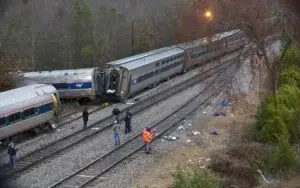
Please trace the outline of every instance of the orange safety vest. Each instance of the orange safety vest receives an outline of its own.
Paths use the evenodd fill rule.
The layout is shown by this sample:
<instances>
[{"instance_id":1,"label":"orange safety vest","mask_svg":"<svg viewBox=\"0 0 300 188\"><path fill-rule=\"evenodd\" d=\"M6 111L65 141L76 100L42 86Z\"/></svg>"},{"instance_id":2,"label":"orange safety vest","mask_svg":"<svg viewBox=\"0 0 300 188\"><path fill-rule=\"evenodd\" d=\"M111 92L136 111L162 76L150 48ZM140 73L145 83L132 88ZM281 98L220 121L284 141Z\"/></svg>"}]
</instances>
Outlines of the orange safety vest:
<instances>
[{"instance_id":1,"label":"orange safety vest","mask_svg":"<svg viewBox=\"0 0 300 188\"><path fill-rule=\"evenodd\" d=\"M150 143L152 141L152 137L151 133L146 130L146 128L144 128L143 135L143 139L145 143Z\"/></svg>"}]
</instances>

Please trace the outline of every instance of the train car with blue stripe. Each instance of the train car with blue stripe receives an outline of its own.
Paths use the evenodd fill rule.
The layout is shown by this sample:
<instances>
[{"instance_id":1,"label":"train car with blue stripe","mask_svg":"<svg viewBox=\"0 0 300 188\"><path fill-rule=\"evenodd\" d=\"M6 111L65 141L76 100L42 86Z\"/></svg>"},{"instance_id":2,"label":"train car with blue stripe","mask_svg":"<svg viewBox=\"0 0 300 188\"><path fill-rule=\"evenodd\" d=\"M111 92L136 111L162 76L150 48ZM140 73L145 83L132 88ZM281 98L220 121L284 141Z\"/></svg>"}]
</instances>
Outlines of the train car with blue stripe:
<instances>
[{"instance_id":1,"label":"train car with blue stripe","mask_svg":"<svg viewBox=\"0 0 300 188\"><path fill-rule=\"evenodd\" d=\"M39 132L46 128L55 128L56 124L55 123L60 114L60 110L61 106L58 94L56 90L53 86L49 85L41 84L34 84L3 92L0 93L0 141L28 130Z\"/></svg>"},{"instance_id":2,"label":"train car with blue stripe","mask_svg":"<svg viewBox=\"0 0 300 188\"><path fill-rule=\"evenodd\" d=\"M94 100L98 94L101 95L102 90L105 80L104 73L98 68L87 68L85 69L59 70L51 71L29 72L24 73L21 75L22 79L33 80L37 81L39 83L44 84L48 84L52 85L56 88L59 95L61 99L77 99L88 98Z\"/></svg>"}]
</instances>

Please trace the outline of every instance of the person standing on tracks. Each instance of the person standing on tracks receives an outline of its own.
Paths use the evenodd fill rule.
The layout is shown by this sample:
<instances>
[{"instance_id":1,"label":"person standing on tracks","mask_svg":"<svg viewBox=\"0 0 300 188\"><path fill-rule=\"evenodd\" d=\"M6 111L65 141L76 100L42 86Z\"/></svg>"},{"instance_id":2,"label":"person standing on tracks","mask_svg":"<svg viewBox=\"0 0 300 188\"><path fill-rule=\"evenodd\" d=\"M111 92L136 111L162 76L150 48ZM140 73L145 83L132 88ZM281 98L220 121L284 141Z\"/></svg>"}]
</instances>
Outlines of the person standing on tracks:
<instances>
[{"instance_id":1,"label":"person standing on tracks","mask_svg":"<svg viewBox=\"0 0 300 188\"><path fill-rule=\"evenodd\" d=\"M116 107L115 107L112 112L113 115L116 121L119 123L119 114L121 113L119 109Z\"/></svg>"},{"instance_id":2,"label":"person standing on tracks","mask_svg":"<svg viewBox=\"0 0 300 188\"><path fill-rule=\"evenodd\" d=\"M12 169L13 168L15 168L16 164L16 156L17 150L14 143L12 141L8 146L8 153Z\"/></svg>"},{"instance_id":3,"label":"person standing on tracks","mask_svg":"<svg viewBox=\"0 0 300 188\"><path fill-rule=\"evenodd\" d=\"M152 139L152 135L151 128L145 127L147 128L144 128L143 134L143 138L145 145L146 154L149 154L151 150L150 143L151 143L153 138Z\"/></svg>"},{"instance_id":4,"label":"person standing on tracks","mask_svg":"<svg viewBox=\"0 0 300 188\"><path fill-rule=\"evenodd\" d=\"M116 121L115 120L113 127L113 131L114 137L115 145L120 145L120 126L118 122Z\"/></svg>"},{"instance_id":5,"label":"person standing on tracks","mask_svg":"<svg viewBox=\"0 0 300 188\"><path fill-rule=\"evenodd\" d=\"M130 111L126 111L125 122L125 134L126 134L132 131L131 128L131 121L132 113L131 115Z\"/></svg>"},{"instance_id":6,"label":"person standing on tracks","mask_svg":"<svg viewBox=\"0 0 300 188\"><path fill-rule=\"evenodd\" d=\"M88 128L87 127L87 125L89 114L87 108L88 107L85 107L83 113L82 114L84 125L84 129Z\"/></svg>"}]
</instances>

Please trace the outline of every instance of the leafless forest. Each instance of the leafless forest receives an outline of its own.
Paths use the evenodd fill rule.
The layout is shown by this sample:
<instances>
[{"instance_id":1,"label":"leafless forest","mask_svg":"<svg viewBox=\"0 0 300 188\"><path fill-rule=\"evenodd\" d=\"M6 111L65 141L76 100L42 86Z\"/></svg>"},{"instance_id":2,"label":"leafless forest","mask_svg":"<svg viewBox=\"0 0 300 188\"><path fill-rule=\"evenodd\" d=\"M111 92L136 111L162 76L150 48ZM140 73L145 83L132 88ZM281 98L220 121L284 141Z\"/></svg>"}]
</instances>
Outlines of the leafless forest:
<instances>
[{"instance_id":1,"label":"leafless forest","mask_svg":"<svg viewBox=\"0 0 300 188\"><path fill-rule=\"evenodd\" d=\"M0 0L0 66L1 88L7 88L8 80L4 78L7 72L19 70L30 71L76 68L99 66L110 61L156 48L194 39L227 29L239 27L243 29L242 25L232 24L226 28L224 23L241 21L232 18L248 19L243 14L248 13L251 21L258 19L254 17L256 8L261 12L265 11L256 0L251 3L241 0L237 1L233 0L119 0ZM287 0L281 0L284 6L297 11L297 1ZM209 20L204 16L206 10L213 10L216 17L229 19L219 19ZM234 12L229 8L234 6L249 6L242 12ZM267 4L273 4L273 0L263 1ZM267 18L268 14L259 14L263 18Z\"/></svg>"}]
</instances>

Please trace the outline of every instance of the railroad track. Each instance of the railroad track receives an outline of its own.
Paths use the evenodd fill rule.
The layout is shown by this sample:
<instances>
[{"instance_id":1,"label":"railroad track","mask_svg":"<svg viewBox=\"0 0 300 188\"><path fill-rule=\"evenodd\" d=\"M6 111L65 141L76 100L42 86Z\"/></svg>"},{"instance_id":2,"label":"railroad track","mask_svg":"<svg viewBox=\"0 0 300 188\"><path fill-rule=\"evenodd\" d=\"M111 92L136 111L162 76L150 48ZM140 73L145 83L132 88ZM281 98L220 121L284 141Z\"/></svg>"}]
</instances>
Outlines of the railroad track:
<instances>
[{"instance_id":1,"label":"railroad track","mask_svg":"<svg viewBox=\"0 0 300 188\"><path fill-rule=\"evenodd\" d=\"M85 107L82 107L78 109L68 113L66 113L59 117L58 122L59 122L56 128L63 126L79 119L82 118L82 112L84 108ZM88 110L90 115L104 108L109 104L107 103L105 103L101 105L101 106L93 108ZM29 141L34 138L31 137L27 137L15 143L20 143L22 142ZM7 145L4 144L0 146L0 152L2 152L7 149ZM74 116L76 117L71 117Z\"/></svg>"},{"instance_id":2,"label":"railroad track","mask_svg":"<svg viewBox=\"0 0 300 188\"><path fill-rule=\"evenodd\" d=\"M108 128L112 126L112 114L88 127L87 129L78 131L70 135L56 141L46 146L26 155L18 160L18 164L15 169L11 169L9 165L3 165L1 174L2 178L8 180L12 178L16 175L34 166L51 157L64 151L77 144L102 132ZM132 106L126 108L122 110L120 116L123 121L125 114L125 112L128 108L132 113L134 115L169 97L178 92L197 83L214 74L221 71L227 66L234 63L237 57L231 59L226 62L206 71L206 72L189 79L177 85L172 88L155 94L155 95L148 98L140 101Z\"/></svg>"},{"instance_id":3,"label":"railroad track","mask_svg":"<svg viewBox=\"0 0 300 188\"><path fill-rule=\"evenodd\" d=\"M48 187L51 188L72 187L76 188L80 188L84 187L92 182L107 172L118 164L132 155L144 147L144 144L142 138L142 133L138 134L121 145L102 156L80 169L59 181ZM221 71L217 76L209 85L198 94L194 97L164 118L157 123L151 127L156 129L160 133L154 138L157 138L162 135L176 125L182 121L186 117L192 113L205 103L211 98L215 95L218 95L226 81L226 80L221 81L219 77L224 71ZM221 83L220 85L215 81L220 81ZM208 95L204 98L203 95ZM226 71L228 69L223 69Z\"/></svg>"}]
</instances>

